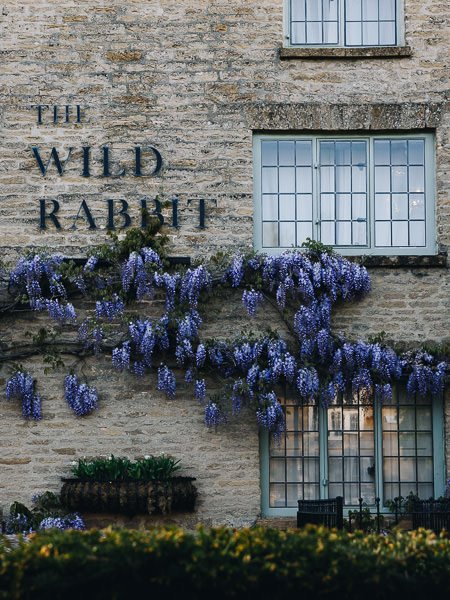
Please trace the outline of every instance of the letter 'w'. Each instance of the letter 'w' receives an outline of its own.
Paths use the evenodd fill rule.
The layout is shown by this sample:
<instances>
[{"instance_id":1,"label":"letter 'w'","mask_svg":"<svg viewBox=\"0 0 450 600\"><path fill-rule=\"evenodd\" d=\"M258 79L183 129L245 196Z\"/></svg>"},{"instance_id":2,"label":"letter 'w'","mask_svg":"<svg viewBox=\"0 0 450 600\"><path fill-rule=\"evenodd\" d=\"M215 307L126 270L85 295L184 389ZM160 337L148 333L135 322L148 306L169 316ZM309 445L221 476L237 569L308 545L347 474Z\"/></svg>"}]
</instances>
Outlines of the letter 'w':
<instances>
[{"instance_id":1,"label":"letter 'w'","mask_svg":"<svg viewBox=\"0 0 450 600\"><path fill-rule=\"evenodd\" d=\"M60 176L62 176L65 168L69 160L71 154L72 148L69 148L67 156L65 160L61 161L58 154L57 150L53 147L49 158L46 166L45 166L39 153L39 147L32 147L32 150L37 162L42 175L45 176L50 165L53 158L53 160Z\"/></svg>"}]
</instances>

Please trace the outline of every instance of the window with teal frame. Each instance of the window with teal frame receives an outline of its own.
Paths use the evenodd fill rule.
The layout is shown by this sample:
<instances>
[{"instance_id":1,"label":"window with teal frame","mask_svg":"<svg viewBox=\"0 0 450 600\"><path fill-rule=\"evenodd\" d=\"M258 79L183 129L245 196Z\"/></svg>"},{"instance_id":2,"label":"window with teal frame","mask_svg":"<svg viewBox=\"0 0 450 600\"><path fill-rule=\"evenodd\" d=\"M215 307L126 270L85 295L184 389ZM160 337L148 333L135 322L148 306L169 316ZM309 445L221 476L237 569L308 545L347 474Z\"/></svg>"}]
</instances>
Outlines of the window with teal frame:
<instances>
[{"instance_id":1,"label":"window with teal frame","mask_svg":"<svg viewBox=\"0 0 450 600\"><path fill-rule=\"evenodd\" d=\"M338 398L328 407L302 404L287 396L280 398L286 417L286 430L279 445L266 435L261 435L262 511L264 516L285 516L296 514L298 499L325 499L343 495L345 507L356 507L360 497L369 506L375 506L375 498L381 498L381 506L399 496L405 497L411 492L423 499L444 495L443 407L442 398L408 397L403 387L399 386L394 390L392 400L376 404L368 403L359 395Z\"/></svg>"}]
</instances>

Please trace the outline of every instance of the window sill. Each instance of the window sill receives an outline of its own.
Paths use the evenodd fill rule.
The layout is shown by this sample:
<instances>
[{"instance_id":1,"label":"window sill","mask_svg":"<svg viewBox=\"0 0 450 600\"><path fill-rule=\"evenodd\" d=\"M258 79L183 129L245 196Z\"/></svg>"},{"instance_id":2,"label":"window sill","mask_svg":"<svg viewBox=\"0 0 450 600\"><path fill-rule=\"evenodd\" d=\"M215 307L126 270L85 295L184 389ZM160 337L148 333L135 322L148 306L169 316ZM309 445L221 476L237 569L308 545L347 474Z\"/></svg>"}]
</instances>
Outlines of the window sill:
<instances>
[{"instance_id":1,"label":"window sill","mask_svg":"<svg viewBox=\"0 0 450 600\"><path fill-rule=\"evenodd\" d=\"M412 255L380 256L351 256L347 257L349 260L357 262L367 267L398 268L447 268L447 254L437 254L439 255L410 256Z\"/></svg>"},{"instance_id":2,"label":"window sill","mask_svg":"<svg viewBox=\"0 0 450 600\"><path fill-rule=\"evenodd\" d=\"M412 57L412 50L410 46L403 46L399 47L389 46L379 46L377 47L366 47L362 48L358 47L281 47L279 54L280 60L301 59L373 59L396 58Z\"/></svg>"}]
</instances>

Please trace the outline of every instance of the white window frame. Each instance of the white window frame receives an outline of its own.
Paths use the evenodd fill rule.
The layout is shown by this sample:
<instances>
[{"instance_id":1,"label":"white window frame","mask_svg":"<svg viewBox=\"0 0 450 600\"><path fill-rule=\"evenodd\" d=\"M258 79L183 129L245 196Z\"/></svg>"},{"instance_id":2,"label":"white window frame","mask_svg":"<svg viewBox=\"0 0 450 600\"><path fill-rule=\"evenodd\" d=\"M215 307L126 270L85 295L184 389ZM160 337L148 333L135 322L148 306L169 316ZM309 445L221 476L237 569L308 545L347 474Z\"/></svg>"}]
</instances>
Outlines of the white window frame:
<instances>
[{"instance_id":1,"label":"white window frame","mask_svg":"<svg viewBox=\"0 0 450 600\"><path fill-rule=\"evenodd\" d=\"M433 133L418 131L411 133L396 132L392 133L359 133L354 135L316 134L312 135L304 134L255 134L253 140L254 170L254 246L255 250L269 254L276 255L290 249L285 247L263 247L262 232L262 186L261 169L262 165L261 148L263 141L292 141L313 140L313 239L320 241L319 172L318 155L319 143L325 141L366 141L368 145L367 163L368 167L368 185L367 190L368 202L367 221L368 219L367 246L335 246L336 251L346 256L376 255L381 256L421 256L437 254L436 239L435 186L435 137ZM414 246L403 247L395 246L375 247L374 169L373 146L375 140L397 140L422 139L425 144L425 187L426 245L422 247Z\"/></svg>"},{"instance_id":2,"label":"white window frame","mask_svg":"<svg viewBox=\"0 0 450 600\"><path fill-rule=\"evenodd\" d=\"M291 0L284 0L283 22L284 40L283 46L294 48L318 48L325 47L329 48L336 47L356 48L379 47L403 47L405 44L405 11L404 0L397 0L396 19L396 44L392 44L388 46L380 45L349 45L345 44L345 0L336 0L339 4L338 21L339 19L338 30L338 44L332 44L325 43L319 44L300 44L291 42Z\"/></svg>"},{"instance_id":3,"label":"white window frame","mask_svg":"<svg viewBox=\"0 0 450 600\"><path fill-rule=\"evenodd\" d=\"M433 474L434 496L436 498L443 496L445 492L444 411L443 396L437 396L432 399L432 432L433 454ZM282 517L295 516L297 512L297 507L270 507L270 475L269 471L270 467L269 434L265 431L260 433L260 462L261 484L261 513L263 517ZM382 403L375 403L374 408L374 436L375 444L374 448L375 470L375 488L376 494L380 499L381 512L388 512L383 493L383 459ZM328 499L328 450L327 446L328 432L327 424L328 420L326 407L319 406L319 447L320 499ZM357 507L348 505L343 507L345 513Z\"/></svg>"}]
</instances>

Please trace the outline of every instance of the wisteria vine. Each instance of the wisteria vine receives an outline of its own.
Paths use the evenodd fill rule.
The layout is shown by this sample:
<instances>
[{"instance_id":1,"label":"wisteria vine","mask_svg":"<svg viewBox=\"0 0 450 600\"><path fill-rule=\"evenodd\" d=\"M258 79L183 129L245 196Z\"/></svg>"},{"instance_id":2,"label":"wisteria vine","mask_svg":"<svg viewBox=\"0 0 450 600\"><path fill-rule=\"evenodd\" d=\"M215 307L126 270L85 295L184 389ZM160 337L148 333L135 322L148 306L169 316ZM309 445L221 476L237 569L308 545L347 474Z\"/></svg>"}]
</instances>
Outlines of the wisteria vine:
<instances>
[{"instance_id":1,"label":"wisteria vine","mask_svg":"<svg viewBox=\"0 0 450 600\"><path fill-rule=\"evenodd\" d=\"M284 415L276 393L287 385L302 403L320 402L326 407L340 394L357 394L366 402L386 401L391 398L393 384L406 376L408 394L435 395L443 391L447 367L446 363L421 350L399 353L384 344L346 340L332 333L331 324L332 307L338 302L351 302L363 297L370 292L370 280L366 268L333 253L315 250L291 251L278 256L236 254L220 277L214 276L205 265L174 272L167 271L162 257L152 248L144 247L131 252L120 268L120 278L101 273L99 257L91 256L81 269L64 278L63 257L40 254L20 259L10 276L10 286L18 290L33 310L44 311L60 326L78 321L75 309L69 301L68 283L84 294L95 292L95 311L79 325L78 337L85 350L97 354L104 349L105 328L116 326L122 333L122 341L111 350L113 368L143 377L153 370L157 370L157 388L172 399L176 396L177 382L176 371L183 370L185 382L192 384L194 396L203 407L206 426L216 427L240 412L245 405L253 407L258 425L279 438L284 429ZM289 343L274 334L228 342L200 339L202 320L199 306L216 284L243 289L242 302L249 316L254 317L268 297L274 302L283 316L291 309L293 316L290 328L296 343ZM24 418L41 419L41 398L34 392L35 382L29 373L17 370L6 384L7 399L16 397L21 400ZM68 375L64 381L65 398L76 415L85 416L97 408L98 397L95 389L79 382L75 375ZM157 319L142 316L126 319L125 303L150 300L162 292L164 299L164 314ZM219 374L225 381L222 395L209 395L205 376L209 373Z\"/></svg>"}]
</instances>

